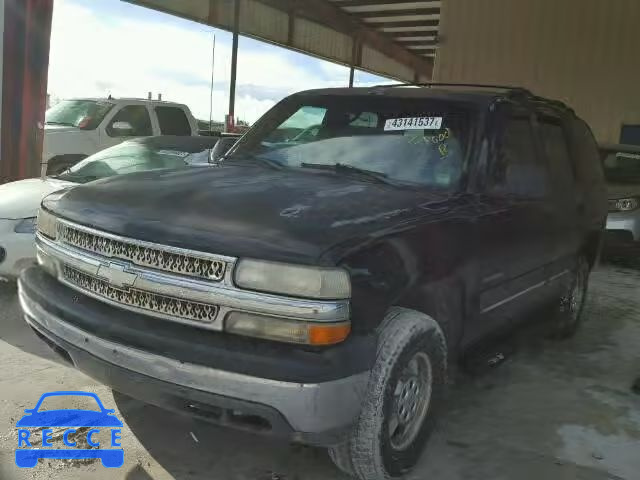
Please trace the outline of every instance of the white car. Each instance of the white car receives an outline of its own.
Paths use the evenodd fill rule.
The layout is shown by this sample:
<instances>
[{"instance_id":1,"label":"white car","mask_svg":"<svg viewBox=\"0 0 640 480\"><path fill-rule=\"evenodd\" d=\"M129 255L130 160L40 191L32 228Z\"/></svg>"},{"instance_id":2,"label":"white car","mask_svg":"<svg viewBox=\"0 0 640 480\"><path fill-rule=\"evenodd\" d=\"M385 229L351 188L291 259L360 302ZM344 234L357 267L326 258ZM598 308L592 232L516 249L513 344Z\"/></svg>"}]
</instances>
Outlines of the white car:
<instances>
[{"instance_id":1,"label":"white car","mask_svg":"<svg viewBox=\"0 0 640 480\"><path fill-rule=\"evenodd\" d=\"M124 98L79 98L64 100L47 110L45 117L43 151L41 169L42 175L54 175L60 173L81 160L97 152L132 138L162 135L187 136L197 135L198 129L197 122L186 105L164 101Z\"/></svg>"},{"instance_id":2,"label":"white car","mask_svg":"<svg viewBox=\"0 0 640 480\"><path fill-rule=\"evenodd\" d=\"M43 197L55 191L111 176L153 170L183 168L189 166L209 166L212 152L218 137L195 136L191 137L167 136L158 136L131 140L92 155L59 175L40 179L28 179L0 185L0 278L7 280L16 278L21 270L35 262L35 225L37 213Z\"/></svg>"}]
</instances>

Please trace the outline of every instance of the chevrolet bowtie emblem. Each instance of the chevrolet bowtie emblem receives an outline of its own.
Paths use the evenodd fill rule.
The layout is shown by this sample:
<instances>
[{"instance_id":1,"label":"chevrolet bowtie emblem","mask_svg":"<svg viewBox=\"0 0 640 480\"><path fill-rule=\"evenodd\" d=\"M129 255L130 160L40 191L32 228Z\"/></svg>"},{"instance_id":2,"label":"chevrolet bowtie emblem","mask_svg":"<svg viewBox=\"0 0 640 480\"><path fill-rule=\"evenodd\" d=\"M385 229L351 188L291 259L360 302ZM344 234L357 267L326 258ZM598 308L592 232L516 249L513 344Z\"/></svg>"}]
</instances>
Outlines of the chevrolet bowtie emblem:
<instances>
[{"instance_id":1,"label":"chevrolet bowtie emblem","mask_svg":"<svg viewBox=\"0 0 640 480\"><path fill-rule=\"evenodd\" d=\"M107 280L112 286L122 288L132 286L137 278L137 275L126 271L126 267L123 265L114 263L110 263L107 265L100 265L96 275Z\"/></svg>"}]
</instances>

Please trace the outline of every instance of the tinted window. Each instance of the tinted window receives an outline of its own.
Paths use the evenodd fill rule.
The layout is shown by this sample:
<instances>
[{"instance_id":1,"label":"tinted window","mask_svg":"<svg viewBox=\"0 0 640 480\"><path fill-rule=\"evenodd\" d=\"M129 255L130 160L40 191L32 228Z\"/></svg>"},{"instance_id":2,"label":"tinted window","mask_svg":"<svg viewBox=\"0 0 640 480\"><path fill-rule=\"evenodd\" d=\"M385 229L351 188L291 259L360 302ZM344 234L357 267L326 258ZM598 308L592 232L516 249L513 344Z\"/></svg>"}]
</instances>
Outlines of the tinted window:
<instances>
[{"instance_id":1,"label":"tinted window","mask_svg":"<svg viewBox=\"0 0 640 480\"><path fill-rule=\"evenodd\" d=\"M527 117L513 117L506 120L502 133L498 139L496 153L491 163L488 182L489 190L498 193L538 198L545 196L548 191L548 175L544 164L538 159L532 133L531 122Z\"/></svg>"},{"instance_id":2,"label":"tinted window","mask_svg":"<svg viewBox=\"0 0 640 480\"><path fill-rule=\"evenodd\" d=\"M155 111L157 115L160 127L160 130L163 135L168 135L187 136L191 135L191 127L185 113L182 109L174 107L156 107Z\"/></svg>"},{"instance_id":3,"label":"tinted window","mask_svg":"<svg viewBox=\"0 0 640 480\"><path fill-rule=\"evenodd\" d=\"M583 185L585 190L589 190L596 186L600 186L603 179L603 173L596 141L588 125L582 119L574 119L571 123L571 150L577 179Z\"/></svg>"},{"instance_id":4,"label":"tinted window","mask_svg":"<svg viewBox=\"0 0 640 480\"><path fill-rule=\"evenodd\" d=\"M540 119L539 129L545 153L547 157L547 163L553 173L554 180L561 186L571 186L574 182L574 167L570 157L569 149L563 128L561 124L553 120Z\"/></svg>"},{"instance_id":5,"label":"tinted window","mask_svg":"<svg viewBox=\"0 0 640 480\"><path fill-rule=\"evenodd\" d=\"M112 119L107 129L107 134L112 137L129 136L149 136L153 135L150 117L147 108L142 105L130 105L122 108ZM127 123L131 126L131 130L126 131L122 130L115 130L113 127L116 122L123 122Z\"/></svg>"},{"instance_id":6,"label":"tinted window","mask_svg":"<svg viewBox=\"0 0 640 480\"><path fill-rule=\"evenodd\" d=\"M640 145L640 125L623 125L621 129L620 142L621 144L636 145Z\"/></svg>"}]
</instances>

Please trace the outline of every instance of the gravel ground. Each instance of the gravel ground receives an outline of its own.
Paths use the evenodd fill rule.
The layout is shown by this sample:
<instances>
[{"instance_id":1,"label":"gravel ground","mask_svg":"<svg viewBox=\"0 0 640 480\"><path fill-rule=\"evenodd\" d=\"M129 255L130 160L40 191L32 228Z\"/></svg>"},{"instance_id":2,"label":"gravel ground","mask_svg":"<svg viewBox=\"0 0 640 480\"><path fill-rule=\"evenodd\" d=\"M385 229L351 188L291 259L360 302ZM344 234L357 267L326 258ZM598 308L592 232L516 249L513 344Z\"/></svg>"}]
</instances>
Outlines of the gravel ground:
<instances>
[{"instance_id":1,"label":"gravel ground","mask_svg":"<svg viewBox=\"0 0 640 480\"><path fill-rule=\"evenodd\" d=\"M602 266L592 276L584 326L575 338L561 342L547 341L534 327L523 330L494 347L495 352L504 353L507 359L494 368L476 368L459 375L451 391L450 407L411 479L466 480L612 479L637 480L640 476L640 396L631 392L631 385L640 372L640 265L621 265L618 258L615 263ZM20 317L14 286L0 284L0 479L57 479L200 480L346 479L332 465L324 450L302 447L202 424L116 394L60 362L26 327ZM31 408L42 393L54 390L81 390L97 392L107 408L114 408L126 425L122 433L126 464L120 469L106 469L98 462L44 461L33 469L18 469L14 463L14 451L17 441L15 422L22 416L24 408Z\"/></svg>"}]
</instances>

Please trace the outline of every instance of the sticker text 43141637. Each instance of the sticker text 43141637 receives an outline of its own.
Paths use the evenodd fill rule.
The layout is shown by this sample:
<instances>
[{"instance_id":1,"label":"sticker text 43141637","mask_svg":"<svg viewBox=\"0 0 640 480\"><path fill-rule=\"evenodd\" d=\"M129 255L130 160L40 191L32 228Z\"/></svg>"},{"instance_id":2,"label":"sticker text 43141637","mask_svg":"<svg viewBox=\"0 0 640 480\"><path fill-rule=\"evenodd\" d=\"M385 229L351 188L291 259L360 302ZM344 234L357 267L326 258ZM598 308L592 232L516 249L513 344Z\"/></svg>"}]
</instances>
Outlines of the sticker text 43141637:
<instances>
[{"instance_id":1,"label":"sticker text 43141637","mask_svg":"<svg viewBox=\"0 0 640 480\"><path fill-rule=\"evenodd\" d=\"M384 128L385 131L405 130L414 129L440 129L442 125L442 117L408 117L404 118L395 118L386 120Z\"/></svg>"}]
</instances>

